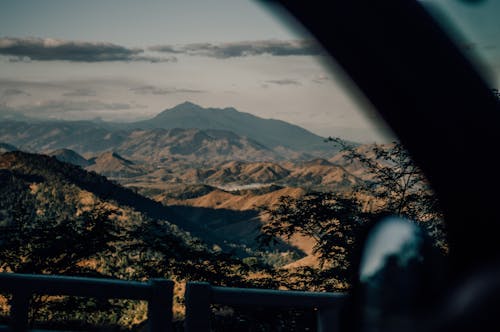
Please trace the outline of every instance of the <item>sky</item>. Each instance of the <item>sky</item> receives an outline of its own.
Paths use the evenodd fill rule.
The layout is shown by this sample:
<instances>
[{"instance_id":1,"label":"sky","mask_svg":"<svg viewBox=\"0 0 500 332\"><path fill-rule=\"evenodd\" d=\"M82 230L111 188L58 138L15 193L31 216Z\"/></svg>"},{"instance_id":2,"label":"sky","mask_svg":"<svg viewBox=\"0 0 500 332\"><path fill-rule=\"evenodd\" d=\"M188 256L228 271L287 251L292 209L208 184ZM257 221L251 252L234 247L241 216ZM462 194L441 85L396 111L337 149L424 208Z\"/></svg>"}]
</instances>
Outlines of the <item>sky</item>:
<instances>
[{"instance_id":1,"label":"sky","mask_svg":"<svg viewBox=\"0 0 500 332\"><path fill-rule=\"evenodd\" d=\"M99 118L116 121L131 121L149 118L184 101L190 101L205 107L230 107L265 118L280 119L303 127L322 136L342 136L360 141L382 141L390 139L383 135L386 127L342 72L303 29L287 26L277 16L256 2L240 0L85 0L0 0L0 109L36 117L73 120ZM471 48L493 50L485 40L478 44L467 43Z\"/></svg>"}]
</instances>

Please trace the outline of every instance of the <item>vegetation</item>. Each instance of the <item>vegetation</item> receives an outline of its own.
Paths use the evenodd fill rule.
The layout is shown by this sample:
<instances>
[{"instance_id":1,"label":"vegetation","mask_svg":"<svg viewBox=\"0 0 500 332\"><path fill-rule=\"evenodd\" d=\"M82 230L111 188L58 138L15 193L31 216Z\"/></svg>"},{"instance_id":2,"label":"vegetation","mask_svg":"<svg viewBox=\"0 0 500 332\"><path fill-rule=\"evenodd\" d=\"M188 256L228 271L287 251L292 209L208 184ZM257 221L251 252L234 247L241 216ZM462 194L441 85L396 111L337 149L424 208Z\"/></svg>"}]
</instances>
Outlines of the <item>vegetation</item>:
<instances>
[{"instance_id":1,"label":"vegetation","mask_svg":"<svg viewBox=\"0 0 500 332\"><path fill-rule=\"evenodd\" d=\"M228 254L212 250L203 243L164 219L150 217L131 206L123 205L133 193L111 183L98 175L85 172L75 166L59 162L52 158L16 152L2 155L0 161L0 272L36 273L141 280L157 277L172 279L177 282L176 306L177 318L181 315L181 301L180 294L183 283L187 280L207 281L216 285L247 287L279 287L269 276L263 275L250 281L248 276L252 268L240 260ZM60 326L89 329L89 325L108 325L127 329L140 326L146 318L145 305L139 302L125 301L100 301L78 298L38 296L33 298L31 320L35 326ZM102 191L108 188L106 199L102 198ZM162 209L158 209L153 216L158 216ZM152 202L145 202L150 206L157 206Z\"/></svg>"},{"instance_id":2,"label":"vegetation","mask_svg":"<svg viewBox=\"0 0 500 332\"><path fill-rule=\"evenodd\" d=\"M376 144L364 151L339 139L329 138L341 147L341 152L348 165L355 163L363 169L364 181L354 186L352 192L336 193L311 193L301 198L282 197L276 206L265 209L269 217L270 221L262 226L260 240L265 245L279 238L290 238L297 234L315 239L313 251L320 259L320 267L316 269L308 267L297 269L292 279L308 285L315 285L316 289L325 290L342 290L349 285L352 274L352 258L357 238L366 224L382 215L397 215L419 223L434 240L436 246L446 253L447 248L441 213L438 202L423 174L400 143L382 145Z\"/></svg>"},{"instance_id":3,"label":"vegetation","mask_svg":"<svg viewBox=\"0 0 500 332\"><path fill-rule=\"evenodd\" d=\"M282 196L275 207L265 209L270 221L262 225L260 240L266 247L299 234L314 239L313 251L321 263L318 268L306 266L287 270L275 267L289 261L290 257L269 249L267 258L260 252L249 251L249 257L240 259L216 246L208 245L170 222L178 217L175 211L93 173L49 157L18 152L10 152L0 156L0 272L37 273L142 280L159 277L176 281L175 317L182 319L182 301L183 284L188 280L207 281L215 285L283 289L344 291L349 288L349 279L352 272L352 255L359 231L377 215L389 213L404 216L422 224L434 238L437 246L446 251L439 206L424 177L400 144L374 145L363 151L342 141L331 139L341 147L346 164L362 167L364 173L351 191L327 192L312 192L300 197ZM98 301L81 298L36 296L32 302L31 322L35 326L87 329L96 325L106 325L120 329L139 329L146 319L146 306L143 302L123 301ZM289 330L300 330L301 322L312 314L292 311L274 312L257 309L249 313L239 308L218 308L214 324L243 327L258 320L262 331L271 330L270 322L287 322Z\"/></svg>"}]
</instances>

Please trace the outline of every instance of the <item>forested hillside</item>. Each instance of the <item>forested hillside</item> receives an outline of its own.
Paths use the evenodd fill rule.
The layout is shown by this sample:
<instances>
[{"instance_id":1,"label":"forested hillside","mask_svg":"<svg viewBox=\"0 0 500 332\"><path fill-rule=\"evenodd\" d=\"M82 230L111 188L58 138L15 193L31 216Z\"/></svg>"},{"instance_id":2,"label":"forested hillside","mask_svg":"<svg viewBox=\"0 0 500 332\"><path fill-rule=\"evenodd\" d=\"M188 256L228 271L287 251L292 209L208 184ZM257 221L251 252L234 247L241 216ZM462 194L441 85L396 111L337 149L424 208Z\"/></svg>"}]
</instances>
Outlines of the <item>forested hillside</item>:
<instances>
[{"instance_id":1,"label":"forested hillside","mask_svg":"<svg viewBox=\"0 0 500 332\"><path fill-rule=\"evenodd\" d=\"M0 272L34 273L91 276L132 280L145 280L156 276L176 280L178 296L185 280L203 280L220 285L278 287L278 281L272 281L266 267L261 267L260 277L248 277L255 272L255 268L228 254L214 250L168 221L174 215L165 207L111 182L102 176L87 172L76 166L60 162L52 157L15 152L0 154ZM84 317L88 322L101 323L105 314L107 323L129 328L141 323L145 319L144 304L122 301L112 308L108 303L106 313L95 303L83 311L84 300L38 298L36 303L37 313L35 319L41 323L55 317L69 322ZM176 309L179 316L180 308L177 302Z\"/></svg>"}]
</instances>

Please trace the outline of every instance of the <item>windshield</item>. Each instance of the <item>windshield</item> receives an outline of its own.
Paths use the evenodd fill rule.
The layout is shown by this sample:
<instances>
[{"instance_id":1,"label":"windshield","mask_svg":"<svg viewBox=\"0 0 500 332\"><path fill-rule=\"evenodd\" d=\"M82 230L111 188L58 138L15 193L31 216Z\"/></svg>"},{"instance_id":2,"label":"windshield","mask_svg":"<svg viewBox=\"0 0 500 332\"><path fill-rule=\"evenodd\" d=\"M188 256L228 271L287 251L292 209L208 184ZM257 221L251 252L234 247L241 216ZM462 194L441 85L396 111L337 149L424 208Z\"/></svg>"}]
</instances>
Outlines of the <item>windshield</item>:
<instances>
[{"instance_id":1,"label":"windshield","mask_svg":"<svg viewBox=\"0 0 500 332\"><path fill-rule=\"evenodd\" d=\"M180 322L184 317L183 289L188 281L206 281L213 285L294 290L342 292L350 290L357 233L380 214L393 214L417 221L431 236L442 253L447 251L438 202L423 174L354 84L307 32L295 23L288 26L254 2L227 0L200 2L147 0L43 1L15 0L3 3L0 24L0 272L89 276L141 281L159 277L175 281L174 317ZM82 317L95 325L107 319L120 328L136 329L146 320L146 304L129 301L110 303L105 313L100 305L73 298L36 297L32 326L45 326L52 316L65 328ZM221 307L213 312L223 323L278 321L273 324L296 324L296 312L276 314L258 311L250 316ZM9 296L0 296L0 315L8 312ZM306 318L315 316L311 309Z\"/></svg>"},{"instance_id":2,"label":"windshield","mask_svg":"<svg viewBox=\"0 0 500 332\"><path fill-rule=\"evenodd\" d=\"M421 2L423 5L455 42L462 51L476 66L483 77L490 85L492 89L498 89L498 85L500 74L500 21L497 19L500 12L500 3L496 1L434 0L425 0Z\"/></svg>"}]
</instances>

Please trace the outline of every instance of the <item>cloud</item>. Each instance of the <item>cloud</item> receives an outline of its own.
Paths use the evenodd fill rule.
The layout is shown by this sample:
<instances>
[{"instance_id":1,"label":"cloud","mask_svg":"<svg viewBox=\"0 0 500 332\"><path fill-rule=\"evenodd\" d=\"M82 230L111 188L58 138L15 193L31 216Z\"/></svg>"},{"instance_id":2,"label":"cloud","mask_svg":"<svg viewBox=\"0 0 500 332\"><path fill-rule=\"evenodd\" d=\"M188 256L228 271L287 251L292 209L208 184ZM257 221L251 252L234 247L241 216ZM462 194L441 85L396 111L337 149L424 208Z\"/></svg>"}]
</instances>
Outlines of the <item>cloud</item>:
<instances>
[{"instance_id":1,"label":"cloud","mask_svg":"<svg viewBox=\"0 0 500 332\"><path fill-rule=\"evenodd\" d=\"M275 56L316 56L325 54L318 44L311 40L262 40L260 41L247 41L215 44L207 43L202 43L188 44L179 46L167 45L160 45L149 47L152 51L177 54L185 54L195 56L204 56L222 59L239 57L263 55L265 54Z\"/></svg>"},{"instance_id":2,"label":"cloud","mask_svg":"<svg viewBox=\"0 0 500 332\"><path fill-rule=\"evenodd\" d=\"M119 102L105 102L97 100L73 101L75 100L43 100L35 103L9 107L9 110L37 116L58 114L77 111L90 111L113 110L127 110L141 107L141 105Z\"/></svg>"},{"instance_id":3,"label":"cloud","mask_svg":"<svg viewBox=\"0 0 500 332\"><path fill-rule=\"evenodd\" d=\"M278 80L269 80L265 82L267 83L279 85L300 85L302 84L298 81L290 79L282 79Z\"/></svg>"},{"instance_id":4,"label":"cloud","mask_svg":"<svg viewBox=\"0 0 500 332\"><path fill-rule=\"evenodd\" d=\"M6 88L1 94L1 96L5 97L10 96L29 96L31 95L27 92L23 90L16 88Z\"/></svg>"},{"instance_id":5,"label":"cloud","mask_svg":"<svg viewBox=\"0 0 500 332\"><path fill-rule=\"evenodd\" d=\"M136 94L143 95L164 95L178 93L202 93L206 92L202 90L188 89L182 89L172 88L166 89L147 85L145 86L141 86L128 89Z\"/></svg>"},{"instance_id":6,"label":"cloud","mask_svg":"<svg viewBox=\"0 0 500 332\"><path fill-rule=\"evenodd\" d=\"M0 102L0 106L1 111L16 115L21 118L25 117L39 119L78 120L93 119L91 118L101 117L109 119L118 119L122 120L129 119L135 119L143 111L140 109L147 109L148 106L140 104L134 101L126 102L109 102L97 100L87 100L83 101L67 100L62 99L60 100L45 100L37 102L18 105L14 105Z\"/></svg>"},{"instance_id":7,"label":"cloud","mask_svg":"<svg viewBox=\"0 0 500 332\"><path fill-rule=\"evenodd\" d=\"M63 96L76 97L89 97L96 96L97 94L97 92L93 90L89 89L77 89L63 94Z\"/></svg>"},{"instance_id":8,"label":"cloud","mask_svg":"<svg viewBox=\"0 0 500 332\"><path fill-rule=\"evenodd\" d=\"M5 37L0 39L0 55L10 56L9 61L19 62L34 61L56 61L58 60L76 62L95 62L118 61L136 61L159 62L174 62L178 59L174 57L168 57L164 58L160 57L145 55L143 49L137 48L130 48L110 43L100 42L93 42L73 41L44 38L36 38L32 37L24 38L15 38Z\"/></svg>"}]
</instances>

